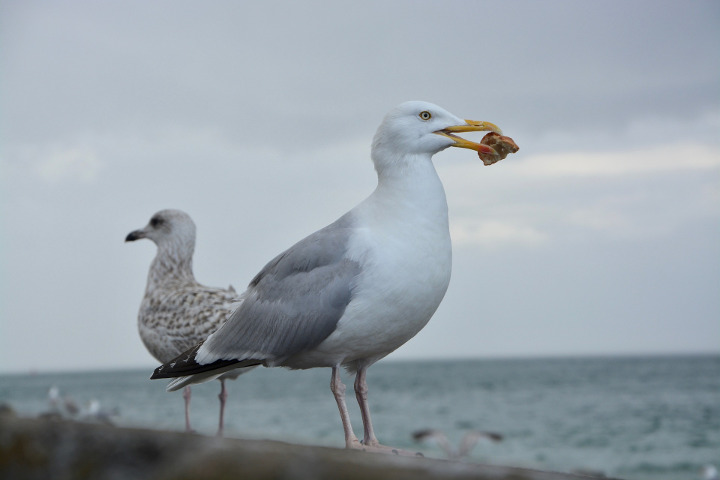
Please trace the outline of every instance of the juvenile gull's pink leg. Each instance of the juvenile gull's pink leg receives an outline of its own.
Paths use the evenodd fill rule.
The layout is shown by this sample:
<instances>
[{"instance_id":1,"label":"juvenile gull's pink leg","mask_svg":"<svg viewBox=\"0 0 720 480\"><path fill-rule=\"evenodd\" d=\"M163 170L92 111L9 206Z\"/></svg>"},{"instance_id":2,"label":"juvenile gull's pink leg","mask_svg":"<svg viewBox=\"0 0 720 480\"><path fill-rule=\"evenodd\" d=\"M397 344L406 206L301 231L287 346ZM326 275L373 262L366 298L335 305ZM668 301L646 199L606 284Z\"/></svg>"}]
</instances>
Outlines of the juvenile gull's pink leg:
<instances>
[{"instance_id":1,"label":"juvenile gull's pink leg","mask_svg":"<svg viewBox=\"0 0 720 480\"><path fill-rule=\"evenodd\" d=\"M186 386L183 392L183 396L185 403L185 413L186 431L191 432L192 430L190 422L190 418L189 414L191 395L191 386Z\"/></svg>"},{"instance_id":2,"label":"juvenile gull's pink leg","mask_svg":"<svg viewBox=\"0 0 720 480\"><path fill-rule=\"evenodd\" d=\"M217 435L218 436L223 437L224 416L224 412L226 401L228 396L225 385L225 380L221 378L220 380L221 386L221 391L218 396L220 403L219 421L219 425Z\"/></svg>"}]
</instances>

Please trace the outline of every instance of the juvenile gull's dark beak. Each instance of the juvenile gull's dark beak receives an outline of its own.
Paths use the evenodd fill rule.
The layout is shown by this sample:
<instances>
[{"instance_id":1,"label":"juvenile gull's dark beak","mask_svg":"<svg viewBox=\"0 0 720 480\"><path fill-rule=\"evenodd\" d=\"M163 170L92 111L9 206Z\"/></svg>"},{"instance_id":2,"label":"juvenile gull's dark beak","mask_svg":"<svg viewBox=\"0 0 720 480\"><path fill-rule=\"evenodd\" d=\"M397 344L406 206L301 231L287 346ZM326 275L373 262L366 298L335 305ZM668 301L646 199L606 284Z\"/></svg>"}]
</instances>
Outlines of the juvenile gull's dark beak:
<instances>
[{"instance_id":1,"label":"juvenile gull's dark beak","mask_svg":"<svg viewBox=\"0 0 720 480\"><path fill-rule=\"evenodd\" d=\"M145 238L145 233L141 230L136 230L131 232L126 236L125 241L125 242L134 241L140 239Z\"/></svg>"}]
</instances>

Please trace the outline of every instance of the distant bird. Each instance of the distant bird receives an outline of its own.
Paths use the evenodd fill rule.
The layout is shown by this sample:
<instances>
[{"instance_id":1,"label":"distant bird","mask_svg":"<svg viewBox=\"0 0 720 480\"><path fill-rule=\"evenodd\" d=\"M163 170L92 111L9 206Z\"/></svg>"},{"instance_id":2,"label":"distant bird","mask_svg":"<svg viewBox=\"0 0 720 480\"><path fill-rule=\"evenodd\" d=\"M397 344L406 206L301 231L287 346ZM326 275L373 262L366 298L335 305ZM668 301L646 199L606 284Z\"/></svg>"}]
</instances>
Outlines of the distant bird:
<instances>
[{"instance_id":1,"label":"distant bird","mask_svg":"<svg viewBox=\"0 0 720 480\"><path fill-rule=\"evenodd\" d=\"M422 442L433 441L444 451L448 458L457 459L467 456L481 439L485 439L495 443L503 441L503 437L500 433L472 430L466 433L461 440L457 450L453 448L445 434L441 431L432 429L424 429L413 432L412 437L417 442Z\"/></svg>"},{"instance_id":2,"label":"distant bird","mask_svg":"<svg viewBox=\"0 0 720 480\"><path fill-rule=\"evenodd\" d=\"M69 397L63 397L63 401L65 409L68 415L72 417L77 416L80 411L80 409L73 399Z\"/></svg>"},{"instance_id":3,"label":"distant bird","mask_svg":"<svg viewBox=\"0 0 720 480\"><path fill-rule=\"evenodd\" d=\"M321 367L332 367L331 388L338 406L345 434L345 447L381 451L397 451L378 442L373 429L367 399L366 373L369 366L392 352L418 333L427 323L441 302L449 283L451 270L451 249L446 198L442 184L433 166L432 155L450 146L470 148L480 152L494 152L492 148L454 136L456 132L498 131L497 126L485 122L465 121L433 104L415 101L402 104L387 115L377 131L372 146L372 158L378 177L378 186L368 198L330 225L310 235L270 261L249 284L242 304L222 327L203 342L155 370L152 378L181 377L168 384L169 391L205 381L235 368L256 365L302 369ZM345 400L345 387L340 378L340 366L355 374L355 390L364 426L364 439L359 442L352 428Z\"/></svg>"},{"instance_id":4,"label":"distant bird","mask_svg":"<svg viewBox=\"0 0 720 480\"><path fill-rule=\"evenodd\" d=\"M702 480L718 480L720 477L717 468L712 464L707 464L702 467L701 472L701 476Z\"/></svg>"},{"instance_id":5,"label":"distant bird","mask_svg":"<svg viewBox=\"0 0 720 480\"><path fill-rule=\"evenodd\" d=\"M147 238L157 244L157 253L150 266L145 293L138 315L139 334L146 348L160 362L169 362L177 356L206 338L221 326L241 300L231 285L228 289L208 287L197 282L193 274L192 263L196 237L196 226L188 214L179 210L167 209L155 213L144 228L133 231L126 236L126 242ZM225 380L235 378L249 369L240 369L218 377L221 385L218 435L222 435L224 426L224 411L227 395ZM191 391L188 386L184 393L186 430L191 431L189 411Z\"/></svg>"},{"instance_id":6,"label":"distant bird","mask_svg":"<svg viewBox=\"0 0 720 480\"><path fill-rule=\"evenodd\" d=\"M51 413L61 413L61 397L59 389L57 386L53 385L48 390L48 401Z\"/></svg>"},{"instance_id":7,"label":"distant bird","mask_svg":"<svg viewBox=\"0 0 720 480\"><path fill-rule=\"evenodd\" d=\"M102 409L100 401L94 398L87 402L85 409L82 411L81 418L86 421L95 422L110 425L114 425L112 418L119 415L119 409L115 408L111 410L106 410Z\"/></svg>"},{"instance_id":8,"label":"distant bird","mask_svg":"<svg viewBox=\"0 0 720 480\"><path fill-rule=\"evenodd\" d=\"M65 395L61 394L60 390L56 385L52 385L48 390L48 400L50 408L50 414L57 414L61 416L75 417L79 413L80 409L73 399Z\"/></svg>"}]
</instances>

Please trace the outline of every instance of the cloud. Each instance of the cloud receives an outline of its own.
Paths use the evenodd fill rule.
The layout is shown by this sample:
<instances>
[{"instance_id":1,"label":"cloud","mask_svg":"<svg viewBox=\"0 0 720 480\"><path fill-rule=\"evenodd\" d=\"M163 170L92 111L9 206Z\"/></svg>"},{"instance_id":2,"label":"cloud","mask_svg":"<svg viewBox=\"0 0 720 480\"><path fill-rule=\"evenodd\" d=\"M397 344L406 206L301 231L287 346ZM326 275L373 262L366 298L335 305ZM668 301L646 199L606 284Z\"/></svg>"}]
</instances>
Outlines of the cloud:
<instances>
[{"instance_id":1,"label":"cloud","mask_svg":"<svg viewBox=\"0 0 720 480\"><path fill-rule=\"evenodd\" d=\"M483 246L501 246L518 245L533 246L544 242L548 239L546 234L530 226L495 220L481 221L468 218L453 218L450 230L452 240L455 245L471 244Z\"/></svg>"},{"instance_id":2,"label":"cloud","mask_svg":"<svg viewBox=\"0 0 720 480\"><path fill-rule=\"evenodd\" d=\"M51 182L70 181L90 182L96 179L102 165L97 155L94 150L86 146L79 146L70 148L52 151L48 156L38 163L35 170L44 179Z\"/></svg>"},{"instance_id":3,"label":"cloud","mask_svg":"<svg viewBox=\"0 0 720 480\"><path fill-rule=\"evenodd\" d=\"M575 152L533 155L526 158L521 165L514 165L517 173L525 175L551 177L615 177L633 175L709 170L720 168L720 148L712 146L690 143L674 143L647 149L611 152Z\"/></svg>"},{"instance_id":4,"label":"cloud","mask_svg":"<svg viewBox=\"0 0 720 480\"><path fill-rule=\"evenodd\" d=\"M697 306L698 315L677 315L677 331L688 331L687 321L715 322L717 271L706 259L718 259L717 223L720 213L720 162L717 33L717 7L707 2L634 2L610 8L563 1L538 4L463 2L463 15L448 16L442 3L401 1L379 3L282 2L283 13L271 25L256 20L277 13L277 4L214 2L75 2L77 9L50 2L0 3L3 79L0 178L7 208L2 219L12 257L7 259L7 315L20 340L27 330L21 323L39 288L58 316L70 319L66 331L81 331L88 318L102 318L128 335L111 346L128 352L114 367L134 362L138 339L133 327L149 259L122 247L122 237L160 207L188 209L199 225L198 276L209 284L244 284L267 259L361 201L376 184L368 154L371 138L384 113L396 103L413 98L430 100L463 117L494 121L518 142L521 151L497 166L486 167L469 151L449 148L434 160L447 192L457 264L478 268L465 260L490 248L493 262L522 256L542 273L525 292L538 302L519 302L533 310L556 309L564 298L533 293L549 274L557 279L545 293L575 291L598 306L614 293L635 292L638 284L670 285L616 303L619 310L642 297L651 313L680 312L687 302ZM48 364L47 356L26 356L19 345L3 369L17 370ZM480 309L473 294L444 301L446 311L470 317ZM604 267L591 273L598 288L585 288L563 271L591 271L584 265ZM581 301L558 312L568 323L587 316L587 307ZM508 317L502 291L490 291L501 317ZM476 270L455 278L455 286L474 287ZM81 351L87 335L67 337L68 351ZM92 292L79 315L76 292ZM47 343L53 329L38 329L37 343ZM88 365L82 355L62 360L64 365ZM605 311L598 309L596 327L604 328ZM624 273L641 259L634 279ZM48 280L48 273L65 279L62 285ZM477 23L486 14L503 21ZM666 295L681 286L687 295ZM535 319L519 309L517 319ZM702 260L688 264L688 254Z\"/></svg>"},{"instance_id":5,"label":"cloud","mask_svg":"<svg viewBox=\"0 0 720 480\"><path fill-rule=\"evenodd\" d=\"M612 152L579 151L554 154L545 153L523 157L519 154L490 169L466 162L444 162L440 173L447 185L451 216L451 234L456 245L474 245L497 248L551 248L555 242L635 241L662 238L677 235L694 225L704 225L717 220L720 194L717 179L720 175L720 146L692 143L676 143L645 149L630 149Z\"/></svg>"},{"instance_id":6,"label":"cloud","mask_svg":"<svg viewBox=\"0 0 720 480\"><path fill-rule=\"evenodd\" d=\"M85 142L79 142L70 146L64 146L52 145L40 146L25 144L7 146L0 162L2 169L2 179L11 183L25 179L41 180L41 184L56 184L68 182L90 183L96 181L105 164L100 158L102 149L97 148Z\"/></svg>"}]
</instances>

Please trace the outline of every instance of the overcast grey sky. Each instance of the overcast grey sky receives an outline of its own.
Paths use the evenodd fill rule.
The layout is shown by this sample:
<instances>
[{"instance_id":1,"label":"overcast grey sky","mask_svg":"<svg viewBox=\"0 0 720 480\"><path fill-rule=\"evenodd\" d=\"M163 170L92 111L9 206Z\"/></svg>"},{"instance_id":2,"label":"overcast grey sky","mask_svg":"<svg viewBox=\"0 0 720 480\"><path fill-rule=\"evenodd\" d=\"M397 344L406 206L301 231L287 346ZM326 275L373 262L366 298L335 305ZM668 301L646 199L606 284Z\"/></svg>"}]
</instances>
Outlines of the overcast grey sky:
<instances>
[{"instance_id":1,"label":"overcast grey sky","mask_svg":"<svg viewBox=\"0 0 720 480\"><path fill-rule=\"evenodd\" d=\"M719 352L720 344L720 3L712 1L530 2L331 1L323 2L196 2L174 1L78 2L4 1L0 6L1 181L2 185L0 372L156 366L137 337L136 317L154 247L151 242L122 243L127 232L143 226L159 208L187 210L199 228L194 272L202 284L242 288L269 259L304 236L329 223L367 196L376 185L368 147L385 112L405 100L429 100L462 117L495 122L520 145L520 153L488 168L469 150L452 149L436 155L435 163L447 191L454 248L454 273L446 298L427 328L389 358L416 358Z\"/></svg>"}]
</instances>

